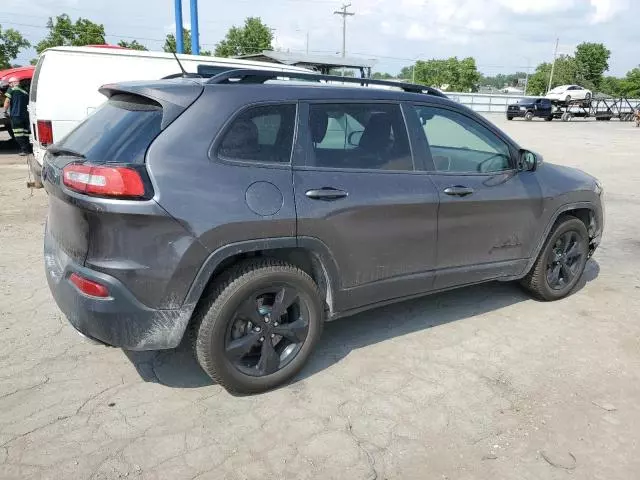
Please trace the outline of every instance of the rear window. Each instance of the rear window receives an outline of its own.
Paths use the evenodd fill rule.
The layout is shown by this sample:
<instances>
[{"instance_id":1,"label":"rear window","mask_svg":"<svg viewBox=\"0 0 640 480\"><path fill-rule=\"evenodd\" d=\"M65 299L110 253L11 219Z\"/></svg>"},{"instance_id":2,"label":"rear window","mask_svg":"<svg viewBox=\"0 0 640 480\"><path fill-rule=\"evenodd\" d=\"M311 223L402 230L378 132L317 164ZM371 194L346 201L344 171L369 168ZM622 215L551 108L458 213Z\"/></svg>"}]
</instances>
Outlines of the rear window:
<instances>
[{"instance_id":1,"label":"rear window","mask_svg":"<svg viewBox=\"0 0 640 480\"><path fill-rule=\"evenodd\" d=\"M295 125L296 105L290 104L277 104L252 107L246 110L236 118L225 133L219 146L218 153L219 157L227 160L284 163L290 162Z\"/></svg>"},{"instance_id":2,"label":"rear window","mask_svg":"<svg viewBox=\"0 0 640 480\"><path fill-rule=\"evenodd\" d=\"M113 96L80 124L67 136L56 144L59 147L75 151L84 155L89 161L99 163L143 163L146 150L154 139L160 132L163 112L159 104L147 98L128 94L119 94Z\"/></svg>"},{"instance_id":3,"label":"rear window","mask_svg":"<svg viewBox=\"0 0 640 480\"><path fill-rule=\"evenodd\" d=\"M36 102L37 98L38 81L40 74L42 68L46 57L47 56L43 54L38 61L32 78L30 92L30 102Z\"/></svg>"}]
</instances>

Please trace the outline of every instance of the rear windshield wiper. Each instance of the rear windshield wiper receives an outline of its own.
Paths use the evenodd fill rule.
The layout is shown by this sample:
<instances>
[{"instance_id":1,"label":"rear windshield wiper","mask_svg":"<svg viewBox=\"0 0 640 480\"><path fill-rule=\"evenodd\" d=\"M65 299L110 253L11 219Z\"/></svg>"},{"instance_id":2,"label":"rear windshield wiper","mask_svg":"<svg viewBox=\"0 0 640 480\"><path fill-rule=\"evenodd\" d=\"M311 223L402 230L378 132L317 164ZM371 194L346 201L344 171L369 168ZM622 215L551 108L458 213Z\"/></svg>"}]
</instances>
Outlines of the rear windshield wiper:
<instances>
[{"instance_id":1,"label":"rear windshield wiper","mask_svg":"<svg viewBox=\"0 0 640 480\"><path fill-rule=\"evenodd\" d=\"M60 155L76 157L84 159L85 155L81 153L74 150L61 147L52 146L47 149L47 152L54 156L58 156Z\"/></svg>"}]
</instances>

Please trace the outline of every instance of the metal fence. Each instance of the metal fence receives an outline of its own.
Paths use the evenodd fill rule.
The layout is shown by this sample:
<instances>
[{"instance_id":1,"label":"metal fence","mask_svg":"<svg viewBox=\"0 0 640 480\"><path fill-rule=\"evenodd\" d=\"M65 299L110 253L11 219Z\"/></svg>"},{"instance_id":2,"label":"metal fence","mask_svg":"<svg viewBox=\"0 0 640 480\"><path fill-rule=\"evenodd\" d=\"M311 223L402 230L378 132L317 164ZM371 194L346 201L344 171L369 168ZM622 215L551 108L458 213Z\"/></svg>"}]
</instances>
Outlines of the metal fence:
<instances>
[{"instance_id":1,"label":"metal fence","mask_svg":"<svg viewBox=\"0 0 640 480\"><path fill-rule=\"evenodd\" d=\"M478 112L487 112L504 113L508 105L519 101L524 98L535 98L521 95L509 94L488 94L472 93L450 92L445 92L449 98L462 104ZM640 107L640 99L630 99L629 102L634 108Z\"/></svg>"}]
</instances>

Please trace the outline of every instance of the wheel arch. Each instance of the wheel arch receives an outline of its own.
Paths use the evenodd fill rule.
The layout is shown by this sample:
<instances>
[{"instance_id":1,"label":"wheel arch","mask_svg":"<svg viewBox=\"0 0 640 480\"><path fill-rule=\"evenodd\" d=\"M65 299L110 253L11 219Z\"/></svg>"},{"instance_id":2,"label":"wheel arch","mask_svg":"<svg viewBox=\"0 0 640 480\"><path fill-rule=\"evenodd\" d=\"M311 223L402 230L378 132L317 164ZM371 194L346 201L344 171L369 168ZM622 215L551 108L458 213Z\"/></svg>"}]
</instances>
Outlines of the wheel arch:
<instances>
[{"instance_id":1,"label":"wheel arch","mask_svg":"<svg viewBox=\"0 0 640 480\"><path fill-rule=\"evenodd\" d=\"M596 206L590 202L578 202L576 203L566 204L558 208L551 217L545 228L527 265L523 273L524 276L530 271L538 257L550 233L561 218L565 216L572 216L577 218L583 222L591 237L596 219Z\"/></svg>"},{"instance_id":2,"label":"wheel arch","mask_svg":"<svg viewBox=\"0 0 640 480\"><path fill-rule=\"evenodd\" d=\"M239 262L248 258L263 257L280 259L298 267L310 275L324 295L324 302L330 318L334 313L338 278L337 267L327 246L318 239L309 237L284 237L280 238L257 239L230 244L220 248L209 255L198 272L186 296L185 305L197 305L201 298L215 285L218 278Z\"/></svg>"}]
</instances>

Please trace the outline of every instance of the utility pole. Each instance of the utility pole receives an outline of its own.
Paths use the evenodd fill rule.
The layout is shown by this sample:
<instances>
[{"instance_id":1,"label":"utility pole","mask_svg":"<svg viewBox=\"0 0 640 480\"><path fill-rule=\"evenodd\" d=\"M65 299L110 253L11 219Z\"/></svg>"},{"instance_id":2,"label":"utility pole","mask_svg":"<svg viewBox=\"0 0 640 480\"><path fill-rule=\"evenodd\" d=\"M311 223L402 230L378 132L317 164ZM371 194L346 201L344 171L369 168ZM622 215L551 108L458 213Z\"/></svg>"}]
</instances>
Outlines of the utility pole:
<instances>
[{"instance_id":1,"label":"utility pole","mask_svg":"<svg viewBox=\"0 0 640 480\"><path fill-rule=\"evenodd\" d=\"M198 11L198 7L197 0L191 0L190 5L191 25L191 29L192 55L200 55L199 32Z\"/></svg>"},{"instance_id":2,"label":"utility pole","mask_svg":"<svg viewBox=\"0 0 640 480\"><path fill-rule=\"evenodd\" d=\"M342 54L343 59L346 55L346 20L347 16L354 16L356 13L346 11L351 5L351 3L347 4L343 4L340 11L334 11L334 14L341 15L343 19L343 31Z\"/></svg>"},{"instance_id":3,"label":"utility pole","mask_svg":"<svg viewBox=\"0 0 640 480\"><path fill-rule=\"evenodd\" d=\"M554 52L554 56L552 65L551 70L548 88L547 93L551 90L552 81L554 73L554 71L557 55L559 40L557 37Z\"/></svg>"},{"instance_id":4,"label":"utility pole","mask_svg":"<svg viewBox=\"0 0 640 480\"><path fill-rule=\"evenodd\" d=\"M183 31L183 27L182 4L182 0L175 0L175 12L176 34L176 53L184 54Z\"/></svg>"},{"instance_id":5,"label":"utility pole","mask_svg":"<svg viewBox=\"0 0 640 480\"><path fill-rule=\"evenodd\" d=\"M530 68L530 60L531 59L527 58L527 65L525 81L524 92L524 96L526 96L528 87L529 74Z\"/></svg>"},{"instance_id":6,"label":"utility pole","mask_svg":"<svg viewBox=\"0 0 640 480\"><path fill-rule=\"evenodd\" d=\"M306 53L308 56L309 52L309 32L307 29L306 36Z\"/></svg>"}]
</instances>

